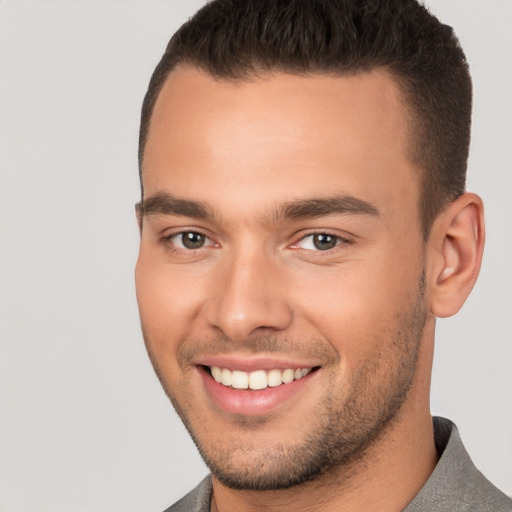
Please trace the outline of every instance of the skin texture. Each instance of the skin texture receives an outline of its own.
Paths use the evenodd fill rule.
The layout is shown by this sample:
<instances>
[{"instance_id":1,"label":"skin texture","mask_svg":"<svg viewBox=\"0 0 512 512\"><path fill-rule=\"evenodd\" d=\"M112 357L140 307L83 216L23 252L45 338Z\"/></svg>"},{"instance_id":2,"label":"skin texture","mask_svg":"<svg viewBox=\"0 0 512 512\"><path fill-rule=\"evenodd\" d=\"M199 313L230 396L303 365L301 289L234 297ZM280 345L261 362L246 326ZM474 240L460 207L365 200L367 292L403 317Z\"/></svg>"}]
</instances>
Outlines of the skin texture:
<instances>
[{"instance_id":1,"label":"skin texture","mask_svg":"<svg viewBox=\"0 0 512 512\"><path fill-rule=\"evenodd\" d=\"M213 473L217 510L280 510L291 505L296 510L362 510L402 510L426 481L436 462L428 397L433 347L435 316L449 316L460 308L477 277L483 245L482 205L478 197L467 193L438 216L427 244L423 241L419 219L419 172L408 157L408 112L394 81L383 69L348 77L271 75L235 83L221 82L195 69L183 67L172 72L155 106L143 166L145 199L139 214L141 245L136 271L137 295L146 347L162 384ZM228 367L245 369L315 367L294 393L268 409L241 413L221 407L208 390L204 366L219 360ZM335 246L321 251L314 243L314 233L331 234ZM182 232L203 235L197 248L184 247Z\"/></svg>"}]
</instances>

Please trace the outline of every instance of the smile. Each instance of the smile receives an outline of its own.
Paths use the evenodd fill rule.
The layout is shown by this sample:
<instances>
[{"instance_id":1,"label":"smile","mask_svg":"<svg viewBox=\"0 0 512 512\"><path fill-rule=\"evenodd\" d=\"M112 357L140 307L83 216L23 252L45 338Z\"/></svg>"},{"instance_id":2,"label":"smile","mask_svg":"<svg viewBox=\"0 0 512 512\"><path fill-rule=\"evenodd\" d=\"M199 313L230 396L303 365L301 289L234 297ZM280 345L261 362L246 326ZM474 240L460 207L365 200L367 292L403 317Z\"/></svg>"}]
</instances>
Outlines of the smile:
<instances>
[{"instance_id":1,"label":"smile","mask_svg":"<svg viewBox=\"0 0 512 512\"><path fill-rule=\"evenodd\" d=\"M261 390L270 387L275 387L288 384L307 375L313 368L283 369L259 370L248 372L223 368L216 366L209 366L210 372L216 382L230 388L245 390L249 389L254 390Z\"/></svg>"}]
</instances>

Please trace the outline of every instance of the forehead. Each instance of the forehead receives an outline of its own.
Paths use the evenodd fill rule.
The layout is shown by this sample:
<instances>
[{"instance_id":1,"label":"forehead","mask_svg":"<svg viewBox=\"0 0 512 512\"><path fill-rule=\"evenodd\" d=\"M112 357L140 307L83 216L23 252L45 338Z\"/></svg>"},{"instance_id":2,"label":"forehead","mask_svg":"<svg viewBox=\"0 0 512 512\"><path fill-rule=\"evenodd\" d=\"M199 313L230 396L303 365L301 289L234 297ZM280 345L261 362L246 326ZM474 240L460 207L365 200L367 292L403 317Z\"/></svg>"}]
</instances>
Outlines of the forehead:
<instances>
[{"instance_id":1,"label":"forehead","mask_svg":"<svg viewBox=\"0 0 512 512\"><path fill-rule=\"evenodd\" d=\"M303 76L278 73L246 81L229 81L216 79L192 67L179 67L170 74L156 102L150 126L143 165L145 196L164 191L211 202L219 198L237 198L242 202L257 194L268 202L332 193L345 193L371 201L396 202L401 195L416 198L418 174L408 156L408 114L401 92L392 77L384 69L341 77L319 75Z\"/></svg>"}]
</instances>

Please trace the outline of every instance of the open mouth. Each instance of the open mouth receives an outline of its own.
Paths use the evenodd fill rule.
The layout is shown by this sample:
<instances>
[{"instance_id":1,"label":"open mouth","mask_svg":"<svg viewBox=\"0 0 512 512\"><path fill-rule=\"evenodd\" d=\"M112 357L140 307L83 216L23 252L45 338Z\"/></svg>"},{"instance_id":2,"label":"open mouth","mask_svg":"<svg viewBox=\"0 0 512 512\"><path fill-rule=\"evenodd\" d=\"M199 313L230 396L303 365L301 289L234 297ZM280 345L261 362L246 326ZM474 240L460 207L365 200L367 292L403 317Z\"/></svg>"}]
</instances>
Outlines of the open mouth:
<instances>
[{"instance_id":1,"label":"open mouth","mask_svg":"<svg viewBox=\"0 0 512 512\"><path fill-rule=\"evenodd\" d=\"M291 369L293 368L283 369L259 370L248 372L236 370L232 370L215 366L204 366L205 370L211 375L216 382L226 387L243 390L261 390L270 387L275 387L288 384L296 380L301 379L310 373L318 369L318 367L303 368Z\"/></svg>"}]
</instances>

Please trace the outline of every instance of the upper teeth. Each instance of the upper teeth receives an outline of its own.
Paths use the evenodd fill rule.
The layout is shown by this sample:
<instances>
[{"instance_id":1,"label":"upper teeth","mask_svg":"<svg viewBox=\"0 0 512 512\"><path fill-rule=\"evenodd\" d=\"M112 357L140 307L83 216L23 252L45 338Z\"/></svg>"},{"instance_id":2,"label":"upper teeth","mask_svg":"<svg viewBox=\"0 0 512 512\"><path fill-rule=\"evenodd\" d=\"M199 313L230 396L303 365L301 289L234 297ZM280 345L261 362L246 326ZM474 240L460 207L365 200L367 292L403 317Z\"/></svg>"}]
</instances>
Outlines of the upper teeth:
<instances>
[{"instance_id":1,"label":"upper teeth","mask_svg":"<svg viewBox=\"0 0 512 512\"><path fill-rule=\"evenodd\" d=\"M262 370L258 370L251 372L247 372L222 368L215 366L210 366L211 373L216 382L220 383L225 386L230 386L236 389L248 389L257 390L264 389L268 387L275 387L283 384L287 384L295 380L302 378L310 372L312 368L287 369L283 370L277 369L273 369L268 371Z\"/></svg>"}]
</instances>

